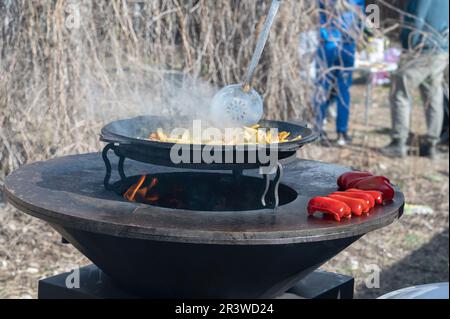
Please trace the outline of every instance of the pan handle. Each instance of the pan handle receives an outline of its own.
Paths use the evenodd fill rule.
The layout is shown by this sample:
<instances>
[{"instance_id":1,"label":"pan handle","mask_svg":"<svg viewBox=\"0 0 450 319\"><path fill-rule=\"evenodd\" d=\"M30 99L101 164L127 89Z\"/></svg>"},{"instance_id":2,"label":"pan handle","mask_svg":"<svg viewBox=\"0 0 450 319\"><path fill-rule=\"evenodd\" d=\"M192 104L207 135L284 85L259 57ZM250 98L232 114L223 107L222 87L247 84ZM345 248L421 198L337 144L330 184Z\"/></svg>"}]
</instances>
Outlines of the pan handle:
<instances>
[{"instance_id":1,"label":"pan handle","mask_svg":"<svg viewBox=\"0 0 450 319\"><path fill-rule=\"evenodd\" d=\"M106 132L101 132L99 138L100 136L100 141L102 141L108 143L114 143L127 144L131 144L126 139L114 134L104 133Z\"/></svg>"},{"instance_id":2,"label":"pan handle","mask_svg":"<svg viewBox=\"0 0 450 319\"><path fill-rule=\"evenodd\" d=\"M267 198L269 194L269 190L270 191L273 198L273 205L272 207L275 213L279 206L279 186L281 182L281 180L283 176L283 167L281 163L278 163L277 168L275 174L276 174L271 187L271 183L270 179L269 174L264 174L265 189L261 197L261 203L263 207L268 207L268 203Z\"/></svg>"}]
</instances>

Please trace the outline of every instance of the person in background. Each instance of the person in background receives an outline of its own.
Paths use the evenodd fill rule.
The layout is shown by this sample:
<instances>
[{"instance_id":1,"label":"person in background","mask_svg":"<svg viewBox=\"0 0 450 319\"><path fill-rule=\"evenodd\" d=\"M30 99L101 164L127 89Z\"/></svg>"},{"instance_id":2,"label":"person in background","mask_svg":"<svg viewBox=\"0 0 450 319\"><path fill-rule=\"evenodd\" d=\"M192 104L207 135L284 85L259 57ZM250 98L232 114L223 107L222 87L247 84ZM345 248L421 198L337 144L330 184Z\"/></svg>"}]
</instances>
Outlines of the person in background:
<instances>
[{"instance_id":1,"label":"person in background","mask_svg":"<svg viewBox=\"0 0 450 319\"><path fill-rule=\"evenodd\" d=\"M329 106L334 101L336 101L337 107L336 129L338 135L337 144L341 146L348 144L351 140L348 131L349 127L350 105L350 88L352 84L353 69L355 61L356 46L356 42L361 33L361 19L365 14L365 0L319 0L320 12L320 43L317 55L318 65L319 66L317 84L318 92L316 92L314 101L317 118L317 127L324 137L326 134L323 128Z\"/></svg>"},{"instance_id":2,"label":"person in background","mask_svg":"<svg viewBox=\"0 0 450 319\"><path fill-rule=\"evenodd\" d=\"M443 110L444 101L443 82L444 74L449 62L448 50L449 46L448 39L449 25L449 0L410 0L406 12L404 26L401 36L402 45L405 50L397 73L392 84L391 97L392 132L392 142L381 150L382 154L392 157L406 157L408 152L407 143L410 127L412 103L412 93L419 88L426 111L426 121L428 129L425 142L421 147L421 155L435 159L442 127L444 114Z\"/></svg>"},{"instance_id":3,"label":"person in background","mask_svg":"<svg viewBox=\"0 0 450 319\"><path fill-rule=\"evenodd\" d=\"M440 144L448 146L449 142L449 67L447 64L447 68L444 73L445 73L444 90L444 114L443 127L441 133L440 140Z\"/></svg>"},{"instance_id":4,"label":"person in background","mask_svg":"<svg viewBox=\"0 0 450 319\"><path fill-rule=\"evenodd\" d=\"M444 115L443 126L440 137L440 144L444 145L448 145L449 143L449 99L447 95L445 95L444 98Z\"/></svg>"}]
</instances>

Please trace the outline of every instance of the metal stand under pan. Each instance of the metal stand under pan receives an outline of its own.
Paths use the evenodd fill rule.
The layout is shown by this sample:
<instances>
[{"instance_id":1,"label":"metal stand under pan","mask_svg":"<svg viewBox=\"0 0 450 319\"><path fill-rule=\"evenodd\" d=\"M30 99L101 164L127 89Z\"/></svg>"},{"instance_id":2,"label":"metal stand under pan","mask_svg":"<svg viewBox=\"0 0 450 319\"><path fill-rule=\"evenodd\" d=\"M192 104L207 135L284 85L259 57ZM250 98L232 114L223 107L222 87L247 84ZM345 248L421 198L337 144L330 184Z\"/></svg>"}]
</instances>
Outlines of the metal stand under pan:
<instances>
[{"instance_id":1,"label":"metal stand under pan","mask_svg":"<svg viewBox=\"0 0 450 319\"><path fill-rule=\"evenodd\" d=\"M280 203L279 192L279 188L283 174L283 166L279 161L273 170L264 169L260 169L260 173L263 177L262 181L264 186L261 198L261 203L264 208L270 208L276 211ZM107 154L112 150L119 159L117 166L117 171L120 177L120 180L123 184L127 178L124 168L124 164L127 157L121 154L119 148L121 143L109 143L104 148L102 152L102 157L105 164L106 171L104 179L104 186L106 190L117 191L115 185L117 183L111 184L110 182L112 174L112 166ZM233 174L236 178L236 182L239 182L239 178L243 173L243 169L233 169ZM270 179L272 174L274 177L273 181ZM294 154L291 158L295 157Z\"/></svg>"}]
</instances>

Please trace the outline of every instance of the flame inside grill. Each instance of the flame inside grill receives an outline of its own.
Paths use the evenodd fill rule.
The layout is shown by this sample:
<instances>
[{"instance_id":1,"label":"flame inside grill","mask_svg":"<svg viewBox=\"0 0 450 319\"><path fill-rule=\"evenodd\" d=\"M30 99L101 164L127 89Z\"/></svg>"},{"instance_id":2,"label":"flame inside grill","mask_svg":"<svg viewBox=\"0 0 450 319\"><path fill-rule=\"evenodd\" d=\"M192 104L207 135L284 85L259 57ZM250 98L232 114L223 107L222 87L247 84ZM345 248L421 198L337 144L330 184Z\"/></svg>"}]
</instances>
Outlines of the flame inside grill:
<instances>
[{"instance_id":1,"label":"flame inside grill","mask_svg":"<svg viewBox=\"0 0 450 319\"><path fill-rule=\"evenodd\" d=\"M261 195L266 187L263 179L254 177L244 176L236 177L230 174L202 173L185 172L183 173L163 173L130 177L123 181L117 182L117 192L127 201L168 208L201 211L239 211L265 209L261 203ZM294 200L298 196L295 191L285 185L281 184L279 189L280 205L286 204Z\"/></svg>"},{"instance_id":2,"label":"flame inside grill","mask_svg":"<svg viewBox=\"0 0 450 319\"><path fill-rule=\"evenodd\" d=\"M152 178L150 183L146 186L144 186L147 179L147 175L144 175L139 178L139 181L131 186L124 194L124 198L132 202L140 201L141 202L145 202L147 201L153 203L158 201L159 197L157 194L152 194L152 191L158 183L158 178Z\"/></svg>"}]
</instances>

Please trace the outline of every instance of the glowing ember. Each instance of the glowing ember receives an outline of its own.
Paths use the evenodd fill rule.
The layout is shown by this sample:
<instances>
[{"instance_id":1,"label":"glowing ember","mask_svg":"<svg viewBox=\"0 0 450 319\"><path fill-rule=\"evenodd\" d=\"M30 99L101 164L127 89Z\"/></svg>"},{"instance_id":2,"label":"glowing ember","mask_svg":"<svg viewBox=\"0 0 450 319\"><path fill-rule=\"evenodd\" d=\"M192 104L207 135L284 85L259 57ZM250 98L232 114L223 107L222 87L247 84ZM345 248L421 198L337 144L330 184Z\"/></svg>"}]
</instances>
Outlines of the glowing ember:
<instances>
[{"instance_id":1,"label":"glowing ember","mask_svg":"<svg viewBox=\"0 0 450 319\"><path fill-rule=\"evenodd\" d=\"M147 198L145 199L151 202L155 202L159 200L159 196L157 195L150 195L144 198Z\"/></svg>"}]
</instances>

